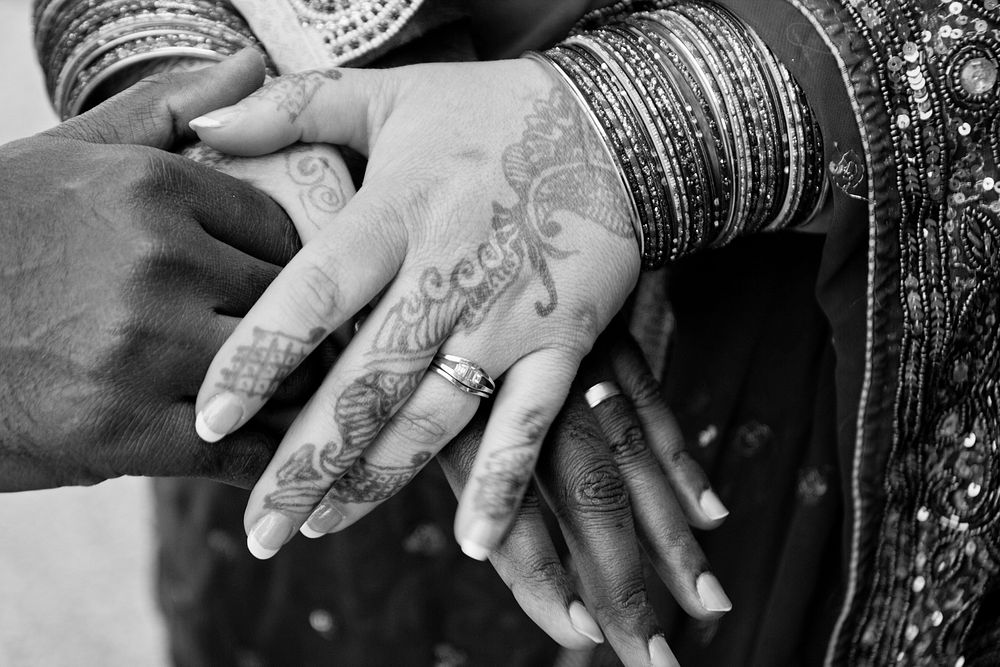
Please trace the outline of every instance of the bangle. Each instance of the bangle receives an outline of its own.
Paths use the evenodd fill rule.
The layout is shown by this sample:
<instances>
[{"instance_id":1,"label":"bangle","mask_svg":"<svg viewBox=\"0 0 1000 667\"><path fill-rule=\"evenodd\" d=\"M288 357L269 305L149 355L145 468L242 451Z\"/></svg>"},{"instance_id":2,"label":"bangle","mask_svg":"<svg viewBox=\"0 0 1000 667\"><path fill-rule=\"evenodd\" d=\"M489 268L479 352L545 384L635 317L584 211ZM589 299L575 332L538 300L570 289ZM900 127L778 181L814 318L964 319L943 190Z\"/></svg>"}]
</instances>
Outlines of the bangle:
<instances>
[{"instance_id":1,"label":"bangle","mask_svg":"<svg viewBox=\"0 0 1000 667\"><path fill-rule=\"evenodd\" d=\"M824 191L822 139L816 119L790 74L748 26L723 7L699 0L668 3L627 3L653 10L618 16L607 11L585 18L590 29L575 31L566 41L543 53L529 56L549 63L572 88L599 130L629 193L644 269L650 269L700 248L722 245L743 234L765 229L778 229L806 220L821 205Z\"/></svg>"}]
</instances>

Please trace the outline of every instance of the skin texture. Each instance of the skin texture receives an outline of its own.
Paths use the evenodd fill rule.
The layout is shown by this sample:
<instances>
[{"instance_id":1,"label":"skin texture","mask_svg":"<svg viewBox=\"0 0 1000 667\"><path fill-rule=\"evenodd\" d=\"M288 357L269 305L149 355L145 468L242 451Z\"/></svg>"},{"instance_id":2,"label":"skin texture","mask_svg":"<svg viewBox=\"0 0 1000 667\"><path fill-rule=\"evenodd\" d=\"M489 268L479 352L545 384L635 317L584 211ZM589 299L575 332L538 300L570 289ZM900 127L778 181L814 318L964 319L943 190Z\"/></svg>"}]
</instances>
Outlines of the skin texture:
<instances>
[{"instance_id":1,"label":"skin texture","mask_svg":"<svg viewBox=\"0 0 1000 667\"><path fill-rule=\"evenodd\" d=\"M267 423L280 421L316 383L301 374L274 397L274 406L245 433L217 451L203 446L190 427L195 390L213 353L299 245L286 215L267 197L239 181L164 151L186 136L185 121L212 106L233 99L259 84L250 56L220 69L182 76L158 75L104 106L41 135L1 147L0 197L5 213L0 242L4 299L0 303L0 489L10 490L93 483L123 474L206 476L249 486L270 456L283 430Z\"/></svg>"},{"instance_id":2,"label":"skin texture","mask_svg":"<svg viewBox=\"0 0 1000 667\"><path fill-rule=\"evenodd\" d=\"M276 380L315 338L291 339L269 330L257 330L253 345L237 352L226 382L271 398L271 404L248 428L216 445L205 445L194 437L192 395L213 352L298 246L287 219L269 198L233 179L149 146L172 148L183 135L183 123L202 108L257 85L261 65L245 55L216 71L150 80L110 104L42 136L0 148L6 169L0 175L0 199L9 213L2 231L4 299L1 307L0 402L4 406L0 432L0 490L11 490L93 482L121 474L207 476L248 486L262 471L283 429L279 412L294 411L315 385L303 371L318 372L310 362L278 387ZM656 626L641 591L633 586L641 569L622 475L600 435L592 413L576 399L571 401L542 463L538 482L563 522L579 569L588 572L586 591L573 591L541 518L539 497L533 490L492 561L527 612L558 641L581 648L591 641L574 629L566 609L583 595L627 664L646 664L645 642ZM307 215L292 215L305 238L337 211L327 196L315 198L292 186L291 169L317 176L309 183L350 196L335 154L297 146L282 156L237 160L218 155L212 165L267 184L271 196L291 212L297 202L318 202ZM329 466L348 470L327 497L341 506L374 506L400 489L431 457L419 450L394 465L361 457L348 466L331 453ZM467 482L484 428L482 419L467 429L439 458L458 490ZM277 474L292 499L301 495L296 486L316 483L316 447L308 444L284 462ZM433 418L416 416L393 422L401 433L422 433L428 443L447 437ZM680 498L698 497L704 480L688 468L668 473ZM505 509L516 482L507 482L512 465L503 465L483 499L496 497ZM645 488L632 491L632 506L658 506L664 500ZM647 547L667 548L684 529L683 521L667 530L664 544L646 538ZM609 531L605 506L615 505L619 530ZM706 525L694 502L691 521ZM681 561L701 565L697 550ZM677 571L680 580L698 572ZM651 382L638 372L641 387Z\"/></svg>"},{"instance_id":3,"label":"skin texture","mask_svg":"<svg viewBox=\"0 0 1000 667\"><path fill-rule=\"evenodd\" d=\"M340 70L315 87L321 73L303 73L274 83L235 107L218 111L197 127L203 141L230 153L259 154L298 140L344 143L370 156L364 187L339 216L336 246L321 235L290 264L215 359L198 398L200 411L212 401L236 402L247 419L265 402L248 392L219 390L219 379L257 326L298 338L317 327L331 330L378 295L382 296L364 326L296 423L252 495L246 518L250 534L268 509L282 511L295 528L309 517L300 508L335 504L334 483L363 453L368 464L417 471L415 454L434 454L459 432L473 414L477 401L425 372L439 350L473 359L494 377L506 372L471 480L464 493L456 523L458 539L478 552L496 547L511 522L546 433L564 399L579 361L628 293L638 273L638 252L617 174L579 106L536 62L515 61L487 66L498 72L471 72L463 66L413 67L390 73ZM303 447L315 452L311 467L320 475L309 483L276 474ZM465 95L481 99L482 125L451 133ZM370 507L336 507L348 525ZM445 81L456 84L455 96L441 95ZM330 127L329 118L345 119L343 126ZM428 129L448 127L447 138Z\"/></svg>"}]
</instances>

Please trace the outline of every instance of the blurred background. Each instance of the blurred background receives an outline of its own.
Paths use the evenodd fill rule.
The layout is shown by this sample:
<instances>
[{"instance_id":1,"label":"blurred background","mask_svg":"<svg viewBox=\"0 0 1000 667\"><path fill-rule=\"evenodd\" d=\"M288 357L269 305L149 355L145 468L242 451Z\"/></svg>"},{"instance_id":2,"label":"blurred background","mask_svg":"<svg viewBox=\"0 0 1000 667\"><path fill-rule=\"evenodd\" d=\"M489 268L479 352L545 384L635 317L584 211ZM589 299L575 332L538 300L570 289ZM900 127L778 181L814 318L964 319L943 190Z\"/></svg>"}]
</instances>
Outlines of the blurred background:
<instances>
[{"instance_id":1,"label":"blurred background","mask_svg":"<svg viewBox=\"0 0 1000 667\"><path fill-rule=\"evenodd\" d=\"M0 495L0 666L155 666L167 665L164 637L154 599L151 493L146 479L119 479L93 487ZM42 77L35 60L31 38L31 0L0 0L0 133L0 145L52 126L57 121L45 94Z\"/></svg>"}]
</instances>

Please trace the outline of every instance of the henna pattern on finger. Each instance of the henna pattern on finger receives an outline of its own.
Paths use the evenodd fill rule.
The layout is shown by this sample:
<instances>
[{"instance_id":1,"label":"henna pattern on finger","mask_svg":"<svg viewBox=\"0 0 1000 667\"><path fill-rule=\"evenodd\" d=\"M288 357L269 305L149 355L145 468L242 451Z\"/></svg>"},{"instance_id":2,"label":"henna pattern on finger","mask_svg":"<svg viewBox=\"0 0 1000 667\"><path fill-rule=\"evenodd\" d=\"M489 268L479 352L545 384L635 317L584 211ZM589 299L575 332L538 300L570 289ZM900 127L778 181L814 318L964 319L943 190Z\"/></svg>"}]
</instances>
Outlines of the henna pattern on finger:
<instances>
[{"instance_id":1,"label":"henna pattern on finger","mask_svg":"<svg viewBox=\"0 0 1000 667\"><path fill-rule=\"evenodd\" d=\"M496 451L490 455L484 467L484 472L476 481L477 485L473 498L473 507L475 511L495 520L503 519L513 514L531 478L537 455L537 449L529 445L521 445Z\"/></svg>"},{"instance_id":2,"label":"henna pattern on finger","mask_svg":"<svg viewBox=\"0 0 1000 667\"><path fill-rule=\"evenodd\" d=\"M318 229L330 220L330 216L340 211L346 205L347 197L337 173L325 157L318 155L308 145L286 152L286 171L291 180L302 188L299 197L303 209L314 227Z\"/></svg>"},{"instance_id":3,"label":"henna pattern on finger","mask_svg":"<svg viewBox=\"0 0 1000 667\"><path fill-rule=\"evenodd\" d=\"M295 122L322 86L328 81L334 81L340 79L342 75L338 70L313 70L282 76L265 85L246 98L242 104L250 100L264 100L274 103L276 109L287 114L289 122Z\"/></svg>"},{"instance_id":4,"label":"henna pattern on finger","mask_svg":"<svg viewBox=\"0 0 1000 667\"><path fill-rule=\"evenodd\" d=\"M422 273L416 290L392 305L375 336L365 373L350 384L339 396L333 410L341 439L327 444L311 464L330 482L340 478L380 432L385 423L416 388L437 348L456 329L471 331L481 326L496 303L507 293L538 283L546 295L534 304L538 316L549 316L560 304L550 263L566 259L577 251L559 247L557 241L566 224L591 223L616 236L629 239L633 237L622 186L580 107L561 90L554 87L526 118L526 128L520 140L503 151L502 171L517 200L512 206L493 201L492 229L487 241L450 267L429 267ZM517 446L493 454L474 500L479 511L498 519L514 511L533 470L537 451L533 446ZM281 105L289 94L291 106L301 112L299 100L315 93L309 86L323 84L309 79L294 86L271 86L269 94ZM365 497L387 497L399 489L393 485L400 477L366 476ZM296 481L279 482L271 497L287 499ZM306 504L318 501L310 488L303 491L311 494Z\"/></svg>"},{"instance_id":5,"label":"henna pattern on finger","mask_svg":"<svg viewBox=\"0 0 1000 667\"><path fill-rule=\"evenodd\" d=\"M251 344L238 346L230 361L230 365L221 371L222 380L216 384L218 388L235 392L250 398L258 398L265 401L273 395L282 381L301 363L323 338L326 332L321 328L314 329L308 338L303 339L280 332L254 327Z\"/></svg>"},{"instance_id":6,"label":"henna pattern on finger","mask_svg":"<svg viewBox=\"0 0 1000 667\"><path fill-rule=\"evenodd\" d=\"M419 452L413 456L409 464L401 466L382 466L374 464L361 457L355 464L329 491L327 498L345 503L381 502L393 496L405 486L426 464L433 456L428 452Z\"/></svg>"}]
</instances>

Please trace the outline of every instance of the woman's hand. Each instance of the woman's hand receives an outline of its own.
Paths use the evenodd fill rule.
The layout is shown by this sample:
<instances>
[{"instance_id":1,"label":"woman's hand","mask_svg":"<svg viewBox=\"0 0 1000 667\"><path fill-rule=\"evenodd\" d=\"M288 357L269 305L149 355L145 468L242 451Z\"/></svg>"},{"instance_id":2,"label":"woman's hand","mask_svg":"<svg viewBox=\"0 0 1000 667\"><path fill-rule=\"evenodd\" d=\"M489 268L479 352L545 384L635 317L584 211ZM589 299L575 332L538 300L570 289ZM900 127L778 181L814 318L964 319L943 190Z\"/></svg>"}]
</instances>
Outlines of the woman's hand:
<instances>
[{"instance_id":1,"label":"woman's hand","mask_svg":"<svg viewBox=\"0 0 1000 667\"><path fill-rule=\"evenodd\" d=\"M686 452L680 432L639 349L624 330L605 334L584 365L581 374L544 447L535 478L509 534L489 559L527 614L556 641L569 648L583 648L606 637L626 665L676 666L647 598L639 544L679 604L695 619L715 619L731 608L731 603L712 573L687 524L712 530L728 515L700 468ZM437 457L457 492L462 489L472 466L485 415L481 415ZM543 497L558 519L580 582L579 592L567 574L544 520L539 497ZM623 393L602 397L587 388L619 382Z\"/></svg>"},{"instance_id":2,"label":"woman's hand","mask_svg":"<svg viewBox=\"0 0 1000 667\"><path fill-rule=\"evenodd\" d=\"M326 533L344 519L334 511L343 496L326 492L364 454L369 469L348 488L350 501L364 508L372 475L406 481L462 429L480 402L427 368L439 353L468 358L492 377L505 375L456 518L456 534L466 553L484 559L502 539L532 473L540 445L564 401L581 360L633 287L639 271L639 250L631 228L625 192L602 144L573 98L535 61L520 60L491 63L417 66L385 71L333 70L305 72L277 79L236 106L220 110L191 123L206 143L231 154L265 154L298 141L343 144L370 156L364 186L343 210L282 272L215 357L197 399L199 432L210 441L237 430L260 409L280 382L325 336L378 297L374 310L290 431L252 494L246 517L250 548L261 557L273 554L308 519L308 532Z\"/></svg>"}]
</instances>

